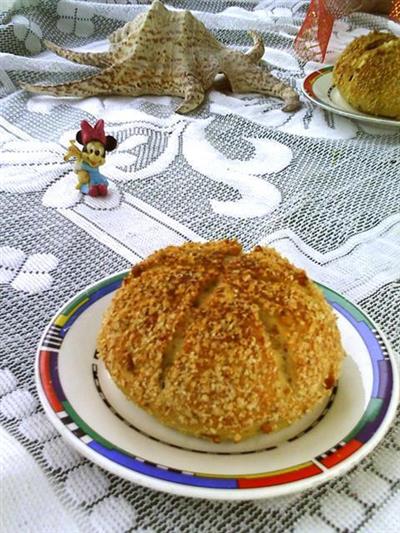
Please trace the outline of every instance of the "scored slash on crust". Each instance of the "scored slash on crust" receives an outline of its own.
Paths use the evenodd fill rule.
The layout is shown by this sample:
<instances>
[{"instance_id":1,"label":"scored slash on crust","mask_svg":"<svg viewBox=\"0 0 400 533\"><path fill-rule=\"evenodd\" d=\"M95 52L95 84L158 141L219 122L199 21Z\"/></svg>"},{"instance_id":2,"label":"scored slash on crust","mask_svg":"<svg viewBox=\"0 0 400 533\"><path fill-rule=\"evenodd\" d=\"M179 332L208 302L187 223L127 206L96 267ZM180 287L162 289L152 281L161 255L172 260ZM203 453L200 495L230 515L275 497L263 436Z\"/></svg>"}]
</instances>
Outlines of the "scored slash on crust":
<instances>
[{"instance_id":1,"label":"scored slash on crust","mask_svg":"<svg viewBox=\"0 0 400 533\"><path fill-rule=\"evenodd\" d=\"M116 294L105 316L98 340L98 351L115 382L128 397L162 422L184 432L217 440L226 439L238 441L255 433L261 428L265 431L277 430L302 416L328 395L337 380L343 354L334 314L319 290L307 277L303 271L296 268L272 249L258 247L252 253L244 254L238 242L226 240L201 244L193 243L161 250L136 266Z\"/></svg>"}]
</instances>

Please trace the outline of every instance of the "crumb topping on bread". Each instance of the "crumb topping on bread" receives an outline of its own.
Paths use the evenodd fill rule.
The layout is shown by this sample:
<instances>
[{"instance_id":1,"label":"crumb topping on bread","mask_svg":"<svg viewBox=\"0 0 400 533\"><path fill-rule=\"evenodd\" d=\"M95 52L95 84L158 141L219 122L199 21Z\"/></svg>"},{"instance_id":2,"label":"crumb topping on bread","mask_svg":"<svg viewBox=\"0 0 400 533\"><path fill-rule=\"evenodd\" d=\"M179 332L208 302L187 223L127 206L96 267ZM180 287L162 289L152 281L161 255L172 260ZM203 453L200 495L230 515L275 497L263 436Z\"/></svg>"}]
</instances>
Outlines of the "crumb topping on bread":
<instances>
[{"instance_id":1,"label":"crumb topping on bread","mask_svg":"<svg viewBox=\"0 0 400 533\"><path fill-rule=\"evenodd\" d=\"M320 291L303 271L293 266L271 248L258 247L246 254L236 241L226 240L168 247L155 253L134 267L115 296L104 318L98 340L98 351L114 381L130 399L169 426L190 434L218 441L224 439L238 441L259 431L273 431L296 420L327 396L336 383L344 354L334 314Z\"/></svg>"},{"instance_id":2,"label":"crumb topping on bread","mask_svg":"<svg viewBox=\"0 0 400 533\"><path fill-rule=\"evenodd\" d=\"M388 32L381 32L375 31L354 39L345 49L336 63L333 72L333 80L343 97L355 108L365 113L400 119L400 38Z\"/></svg>"}]
</instances>

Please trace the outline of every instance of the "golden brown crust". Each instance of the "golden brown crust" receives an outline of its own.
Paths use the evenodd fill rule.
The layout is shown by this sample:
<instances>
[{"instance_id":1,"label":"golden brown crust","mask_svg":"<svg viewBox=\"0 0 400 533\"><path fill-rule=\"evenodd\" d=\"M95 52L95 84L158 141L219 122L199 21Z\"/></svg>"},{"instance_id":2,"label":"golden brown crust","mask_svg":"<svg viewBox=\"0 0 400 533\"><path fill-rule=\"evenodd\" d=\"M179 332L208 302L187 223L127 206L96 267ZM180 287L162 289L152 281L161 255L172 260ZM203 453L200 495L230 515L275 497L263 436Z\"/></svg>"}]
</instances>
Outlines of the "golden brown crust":
<instances>
[{"instance_id":1,"label":"golden brown crust","mask_svg":"<svg viewBox=\"0 0 400 533\"><path fill-rule=\"evenodd\" d=\"M367 35L356 38L346 48L339 58L333 70L333 80L343 97L355 108L366 113L400 119L400 38L388 33L375 31Z\"/></svg>"},{"instance_id":2,"label":"golden brown crust","mask_svg":"<svg viewBox=\"0 0 400 533\"><path fill-rule=\"evenodd\" d=\"M343 353L334 315L318 288L308 279L304 271L296 268L272 249L258 247L246 255L237 242L228 240L200 244L192 243L160 250L135 267L115 296L105 316L98 340L98 350L115 382L129 398L168 425L196 436L238 441L258 431L272 431L297 419L329 394L338 377Z\"/></svg>"}]
</instances>

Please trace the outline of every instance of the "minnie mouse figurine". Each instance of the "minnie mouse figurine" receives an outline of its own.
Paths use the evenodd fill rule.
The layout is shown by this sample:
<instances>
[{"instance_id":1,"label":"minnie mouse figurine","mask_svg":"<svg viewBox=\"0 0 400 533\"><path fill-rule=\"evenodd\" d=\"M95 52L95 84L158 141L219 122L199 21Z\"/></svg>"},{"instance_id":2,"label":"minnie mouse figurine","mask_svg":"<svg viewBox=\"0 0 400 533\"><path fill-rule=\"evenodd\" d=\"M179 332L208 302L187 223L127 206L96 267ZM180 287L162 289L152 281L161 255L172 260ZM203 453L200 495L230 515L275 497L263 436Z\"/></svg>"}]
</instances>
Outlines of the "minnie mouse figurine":
<instances>
[{"instance_id":1,"label":"minnie mouse figurine","mask_svg":"<svg viewBox=\"0 0 400 533\"><path fill-rule=\"evenodd\" d=\"M83 193L94 197L107 195L108 181L106 177L99 172L98 168L105 163L105 152L114 150L118 144L114 137L105 134L104 129L104 120L98 120L93 128L85 119L81 123L81 130L76 133L76 141L83 146L82 151L77 147L74 140L70 142L70 146L63 159L66 161L73 157L77 158L74 170L78 177L78 183L75 187Z\"/></svg>"}]
</instances>

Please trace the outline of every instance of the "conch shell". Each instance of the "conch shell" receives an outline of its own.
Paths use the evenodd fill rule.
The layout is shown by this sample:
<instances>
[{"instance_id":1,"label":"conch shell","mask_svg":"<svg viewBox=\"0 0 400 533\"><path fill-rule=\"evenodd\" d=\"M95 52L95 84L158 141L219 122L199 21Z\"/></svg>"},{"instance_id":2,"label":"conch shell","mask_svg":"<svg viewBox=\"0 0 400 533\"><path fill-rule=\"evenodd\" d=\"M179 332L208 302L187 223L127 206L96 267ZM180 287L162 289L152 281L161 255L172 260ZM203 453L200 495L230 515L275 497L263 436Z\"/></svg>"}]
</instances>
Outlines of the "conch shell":
<instances>
[{"instance_id":1,"label":"conch shell","mask_svg":"<svg viewBox=\"0 0 400 533\"><path fill-rule=\"evenodd\" d=\"M260 36L254 32L250 32L255 45L246 53L225 47L189 11L169 11L160 1L155 0L147 12L141 14L109 36L110 46L108 53L81 53L61 48L53 43L46 41L47 47L57 54L74 62L99 67L101 71L90 77L57 85L24 85L23 88L31 92L67 96L83 97L98 95L123 95L127 96L158 95L179 96L185 98L177 111L181 113L187 113L195 109L203 102L206 92L212 85L218 73L223 73L230 83L232 91L238 93L255 92L284 99L283 111L295 111L299 106L299 97L293 89L273 76L259 64L264 52L264 45Z\"/></svg>"}]
</instances>

